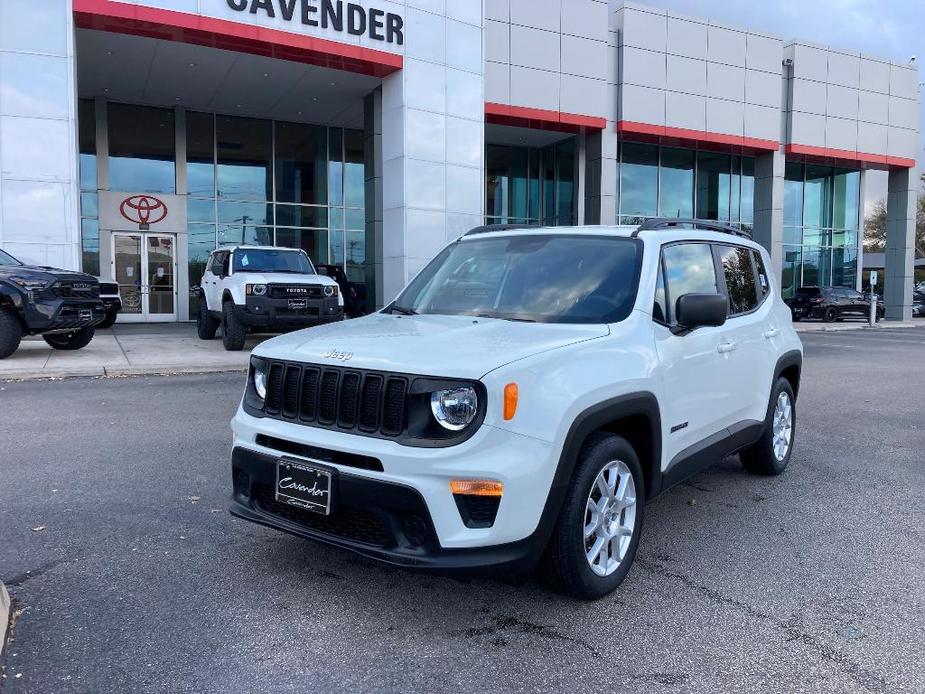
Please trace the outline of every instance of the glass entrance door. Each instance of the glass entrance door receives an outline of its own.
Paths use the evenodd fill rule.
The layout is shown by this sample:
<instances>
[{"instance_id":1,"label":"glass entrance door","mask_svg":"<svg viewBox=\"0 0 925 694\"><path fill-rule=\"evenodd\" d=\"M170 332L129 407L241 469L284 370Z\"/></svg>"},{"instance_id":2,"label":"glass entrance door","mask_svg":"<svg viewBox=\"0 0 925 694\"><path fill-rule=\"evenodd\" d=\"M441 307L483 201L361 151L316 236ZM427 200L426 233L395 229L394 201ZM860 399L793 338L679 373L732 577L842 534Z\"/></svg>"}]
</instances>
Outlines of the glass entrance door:
<instances>
[{"instance_id":1,"label":"glass entrance door","mask_svg":"<svg viewBox=\"0 0 925 694\"><path fill-rule=\"evenodd\" d=\"M113 274L119 286L123 305L119 320L125 322L142 322L173 321L177 320L176 299L176 251L175 237L170 234L124 233L112 233Z\"/></svg>"}]
</instances>

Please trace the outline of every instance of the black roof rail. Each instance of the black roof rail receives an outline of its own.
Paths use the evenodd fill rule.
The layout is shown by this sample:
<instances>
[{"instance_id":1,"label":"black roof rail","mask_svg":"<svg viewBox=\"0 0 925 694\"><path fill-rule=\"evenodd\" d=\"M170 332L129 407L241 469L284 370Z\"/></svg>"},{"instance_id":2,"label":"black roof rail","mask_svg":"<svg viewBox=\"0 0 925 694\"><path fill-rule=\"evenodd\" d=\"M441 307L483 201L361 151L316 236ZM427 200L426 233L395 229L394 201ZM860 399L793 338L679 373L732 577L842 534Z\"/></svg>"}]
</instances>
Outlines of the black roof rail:
<instances>
[{"instance_id":1,"label":"black roof rail","mask_svg":"<svg viewBox=\"0 0 925 694\"><path fill-rule=\"evenodd\" d=\"M692 228L727 233L752 240L752 235L748 232L726 223L716 221L690 218L650 218L643 221L637 229L631 234L631 238L636 238L640 232L644 231L676 228L688 226Z\"/></svg>"},{"instance_id":2,"label":"black roof rail","mask_svg":"<svg viewBox=\"0 0 925 694\"><path fill-rule=\"evenodd\" d=\"M521 224L494 224L478 226L473 228L463 235L466 236L501 231L532 228L540 228L536 225L533 225L520 223Z\"/></svg>"}]
</instances>

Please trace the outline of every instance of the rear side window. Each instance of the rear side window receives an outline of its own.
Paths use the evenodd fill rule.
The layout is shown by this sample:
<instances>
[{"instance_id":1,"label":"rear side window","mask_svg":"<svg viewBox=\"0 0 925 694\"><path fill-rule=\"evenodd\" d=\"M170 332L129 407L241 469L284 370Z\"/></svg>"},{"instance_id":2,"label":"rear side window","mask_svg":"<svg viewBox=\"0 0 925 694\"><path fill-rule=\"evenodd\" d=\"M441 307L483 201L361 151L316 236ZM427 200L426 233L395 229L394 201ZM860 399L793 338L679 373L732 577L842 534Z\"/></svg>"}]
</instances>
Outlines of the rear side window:
<instances>
[{"instance_id":1,"label":"rear side window","mask_svg":"<svg viewBox=\"0 0 925 694\"><path fill-rule=\"evenodd\" d=\"M663 249L664 280L665 286L665 306L667 310L667 321L670 326L676 324L675 306L678 298L689 293L717 293L718 289L711 245L702 243L681 243L668 246Z\"/></svg>"},{"instance_id":2,"label":"rear side window","mask_svg":"<svg viewBox=\"0 0 925 694\"><path fill-rule=\"evenodd\" d=\"M729 303L729 317L747 313L755 309L758 304L758 296L755 275L752 265L751 254L749 249L739 246L717 245L717 250L720 262L724 272L726 291Z\"/></svg>"},{"instance_id":3,"label":"rear side window","mask_svg":"<svg viewBox=\"0 0 925 694\"><path fill-rule=\"evenodd\" d=\"M770 291L770 285L761 254L757 251L752 250L752 254L758 278L758 288L759 296L762 298L768 295Z\"/></svg>"}]
</instances>

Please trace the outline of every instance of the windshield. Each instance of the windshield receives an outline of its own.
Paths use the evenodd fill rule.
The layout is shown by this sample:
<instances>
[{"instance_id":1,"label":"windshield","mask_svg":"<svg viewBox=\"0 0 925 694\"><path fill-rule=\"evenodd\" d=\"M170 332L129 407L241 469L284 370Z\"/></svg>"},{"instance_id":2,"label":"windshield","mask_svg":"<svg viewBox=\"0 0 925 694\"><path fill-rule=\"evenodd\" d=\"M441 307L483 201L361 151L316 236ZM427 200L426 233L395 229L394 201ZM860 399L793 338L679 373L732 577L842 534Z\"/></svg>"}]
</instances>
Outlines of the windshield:
<instances>
[{"instance_id":1,"label":"windshield","mask_svg":"<svg viewBox=\"0 0 925 694\"><path fill-rule=\"evenodd\" d=\"M264 249L237 249L233 255L233 272L240 272L315 274L314 269L307 255L302 250Z\"/></svg>"},{"instance_id":2,"label":"windshield","mask_svg":"<svg viewBox=\"0 0 925 694\"><path fill-rule=\"evenodd\" d=\"M14 258L10 255L1 250L0 251L0 266L20 266L23 264Z\"/></svg>"},{"instance_id":3,"label":"windshield","mask_svg":"<svg viewBox=\"0 0 925 694\"><path fill-rule=\"evenodd\" d=\"M636 295L641 256L641 243L632 239L612 237L546 234L495 238L468 238L449 246L428 265L399 296L392 310L401 313L467 315L515 320L561 323L608 323L623 320L631 311Z\"/></svg>"}]
</instances>

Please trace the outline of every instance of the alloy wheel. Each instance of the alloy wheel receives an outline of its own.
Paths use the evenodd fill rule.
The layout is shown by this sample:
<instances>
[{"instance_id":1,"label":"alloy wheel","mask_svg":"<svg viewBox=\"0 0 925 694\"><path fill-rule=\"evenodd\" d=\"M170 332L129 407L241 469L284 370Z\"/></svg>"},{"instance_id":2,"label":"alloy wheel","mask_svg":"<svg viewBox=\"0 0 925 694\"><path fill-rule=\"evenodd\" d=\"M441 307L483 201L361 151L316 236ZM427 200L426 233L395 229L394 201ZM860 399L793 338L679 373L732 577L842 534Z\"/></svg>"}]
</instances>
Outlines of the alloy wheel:
<instances>
[{"instance_id":1,"label":"alloy wheel","mask_svg":"<svg viewBox=\"0 0 925 694\"><path fill-rule=\"evenodd\" d=\"M587 562L594 573L602 577L612 575L620 565L629 547L635 527L636 513L636 484L629 467L623 461L611 461L600 471L591 487L586 504L583 527L583 546Z\"/></svg>"},{"instance_id":2,"label":"alloy wheel","mask_svg":"<svg viewBox=\"0 0 925 694\"><path fill-rule=\"evenodd\" d=\"M778 397L773 416L773 438L772 442L775 458L779 461L784 460L789 450L792 438L793 422L793 411L790 397L787 392L780 392Z\"/></svg>"}]
</instances>

